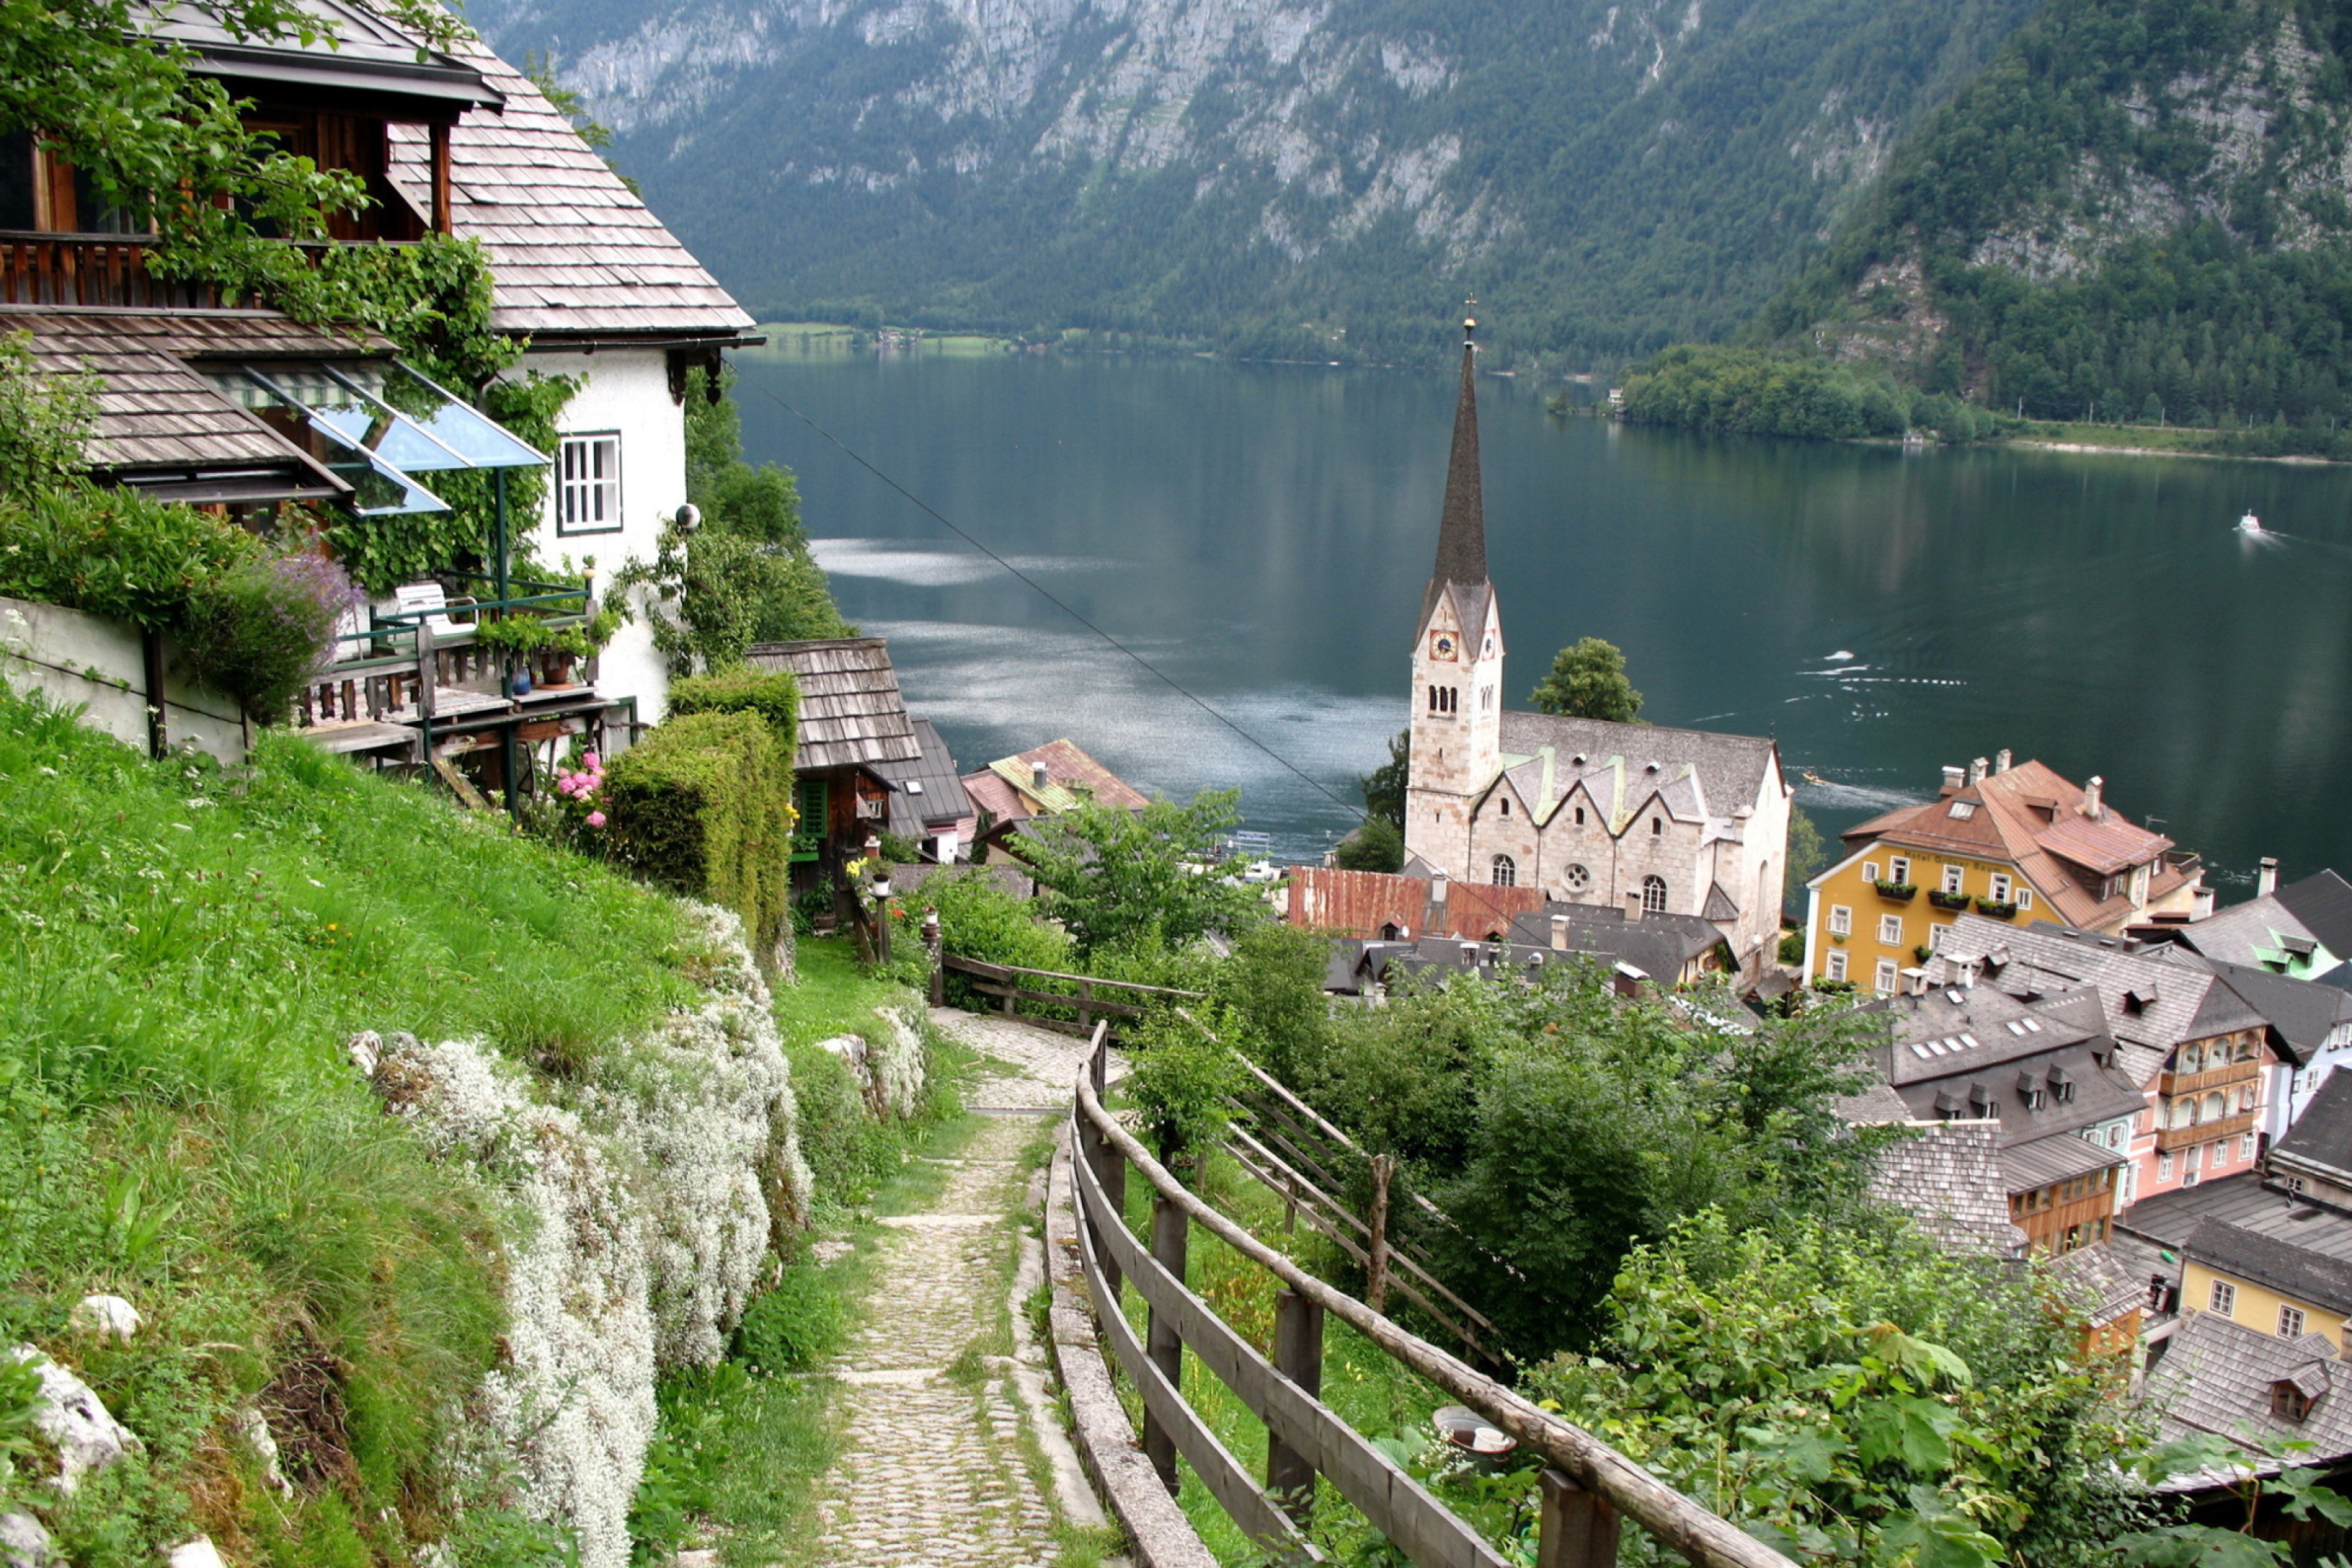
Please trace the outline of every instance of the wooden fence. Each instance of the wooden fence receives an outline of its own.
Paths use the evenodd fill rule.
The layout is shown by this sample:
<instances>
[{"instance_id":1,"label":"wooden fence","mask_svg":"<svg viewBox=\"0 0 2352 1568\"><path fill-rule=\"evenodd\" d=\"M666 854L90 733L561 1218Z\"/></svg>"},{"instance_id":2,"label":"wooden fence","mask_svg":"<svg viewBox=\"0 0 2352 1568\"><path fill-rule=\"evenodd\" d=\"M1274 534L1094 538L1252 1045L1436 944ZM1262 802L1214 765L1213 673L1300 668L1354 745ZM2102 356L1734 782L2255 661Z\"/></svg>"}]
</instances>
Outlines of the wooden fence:
<instances>
[{"instance_id":1,"label":"wooden fence","mask_svg":"<svg viewBox=\"0 0 2352 1568\"><path fill-rule=\"evenodd\" d=\"M1086 1037L1093 1035L1097 1018L1110 1026L1144 1016L1150 1009L1143 997L1202 1001L1201 993L1108 979L995 964L953 955L942 955L938 968L969 976L973 991L1000 1000L1002 1014L1048 1029ZM1071 984L1076 992L1044 991L1021 985L1024 977ZM1059 1012L1076 1011L1076 1020L1036 1015L1035 1008L1048 1005ZM1101 994L1106 990L1137 998L1125 1002ZM1015 1010L1018 1004L1029 1003L1033 1011L1023 1014Z\"/></svg>"},{"instance_id":2,"label":"wooden fence","mask_svg":"<svg viewBox=\"0 0 2352 1568\"><path fill-rule=\"evenodd\" d=\"M1388 1354L1476 1413L1542 1462L1538 1568L1614 1568L1622 1520L1630 1521L1701 1568L1793 1568L1785 1558L1668 1487L1618 1453L1306 1271L1179 1184L1100 1103L1108 1060L1108 1018L1092 1030L1093 1051L1076 1089L1071 1133L1080 1263L1105 1343L1143 1395L1145 1448L1164 1483L1175 1489L1180 1454L1242 1531L1276 1560L1290 1563L1323 1561L1302 1530L1320 1474L1419 1568L1510 1568L1505 1558L1396 1463L1339 1418L1318 1399L1323 1318L1336 1315ZM1198 1225L1279 1279L1273 1361L1262 1356L1185 1285L1185 1260L1192 1226ZM1270 1436L1263 1485L1181 1398L1182 1359L1187 1350L1264 1422ZM1153 1189L1149 1245L1129 1231L1123 1215L1130 1167ZM1147 1332L1138 1339L1122 1310L1122 1290L1131 1284L1149 1308Z\"/></svg>"}]
</instances>

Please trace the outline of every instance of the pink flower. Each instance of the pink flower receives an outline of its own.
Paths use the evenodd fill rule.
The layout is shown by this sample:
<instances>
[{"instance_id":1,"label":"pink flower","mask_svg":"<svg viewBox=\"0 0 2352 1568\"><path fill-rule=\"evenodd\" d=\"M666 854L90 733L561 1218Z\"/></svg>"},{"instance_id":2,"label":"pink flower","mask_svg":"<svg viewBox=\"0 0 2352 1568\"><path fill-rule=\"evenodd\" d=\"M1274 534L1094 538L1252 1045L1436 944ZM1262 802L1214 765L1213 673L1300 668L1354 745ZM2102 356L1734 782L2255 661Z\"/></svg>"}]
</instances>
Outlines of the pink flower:
<instances>
[{"instance_id":1,"label":"pink flower","mask_svg":"<svg viewBox=\"0 0 2352 1568\"><path fill-rule=\"evenodd\" d=\"M602 763L600 752L589 752L584 754L582 760L584 766L588 771L601 773Z\"/></svg>"},{"instance_id":2,"label":"pink flower","mask_svg":"<svg viewBox=\"0 0 2352 1568\"><path fill-rule=\"evenodd\" d=\"M588 826L600 828L606 824L606 816L601 811L592 811L585 819Z\"/></svg>"}]
</instances>

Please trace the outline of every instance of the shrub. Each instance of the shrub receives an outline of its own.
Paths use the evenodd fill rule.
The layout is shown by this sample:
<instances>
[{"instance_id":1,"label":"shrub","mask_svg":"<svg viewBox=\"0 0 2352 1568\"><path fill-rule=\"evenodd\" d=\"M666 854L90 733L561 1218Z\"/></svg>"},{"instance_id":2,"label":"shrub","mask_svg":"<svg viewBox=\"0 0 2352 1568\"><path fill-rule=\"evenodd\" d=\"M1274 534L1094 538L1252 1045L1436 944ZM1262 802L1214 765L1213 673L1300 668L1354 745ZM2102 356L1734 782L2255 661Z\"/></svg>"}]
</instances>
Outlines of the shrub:
<instances>
[{"instance_id":1,"label":"shrub","mask_svg":"<svg viewBox=\"0 0 2352 1568\"><path fill-rule=\"evenodd\" d=\"M297 550L247 562L227 573L198 583L187 599L179 647L189 672L237 700L248 715L264 723L283 717L293 696L331 663L336 625L358 599L348 576L333 563L316 553Z\"/></svg>"},{"instance_id":2,"label":"shrub","mask_svg":"<svg viewBox=\"0 0 2352 1568\"><path fill-rule=\"evenodd\" d=\"M738 910L760 950L772 949L783 936L789 880L791 776L782 749L762 718L746 712L701 712L671 719L611 763L605 776L614 856L655 883Z\"/></svg>"},{"instance_id":3,"label":"shrub","mask_svg":"<svg viewBox=\"0 0 2352 1568\"><path fill-rule=\"evenodd\" d=\"M1033 903L1007 892L977 867L931 878L902 903L908 914L899 928L898 941L912 941L919 929L921 910L927 906L939 911L943 951L948 954L990 963L1066 972L1072 968L1072 943L1066 932L1036 921ZM945 977L946 999L953 1006L986 1006L987 999L973 992L969 978L950 970Z\"/></svg>"},{"instance_id":4,"label":"shrub","mask_svg":"<svg viewBox=\"0 0 2352 1568\"><path fill-rule=\"evenodd\" d=\"M751 712L758 714L777 736L789 760L796 750L799 694L795 679L788 672L760 672L743 665L673 682L668 693L667 710L673 716L709 712Z\"/></svg>"},{"instance_id":5,"label":"shrub","mask_svg":"<svg viewBox=\"0 0 2352 1568\"><path fill-rule=\"evenodd\" d=\"M72 486L0 495L0 595L72 608L161 630L177 627L192 594L202 584L261 558L260 543L240 529L187 506L163 502L124 489Z\"/></svg>"},{"instance_id":6,"label":"shrub","mask_svg":"<svg viewBox=\"0 0 2352 1568\"><path fill-rule=\"evenodd\" d=\"M1368 816L1360 826L1338 846L1335 858L1339 868L1394 874L1401 870L1403 858L1402 831L1383 816Z\"/></svg>"}]
</instances>

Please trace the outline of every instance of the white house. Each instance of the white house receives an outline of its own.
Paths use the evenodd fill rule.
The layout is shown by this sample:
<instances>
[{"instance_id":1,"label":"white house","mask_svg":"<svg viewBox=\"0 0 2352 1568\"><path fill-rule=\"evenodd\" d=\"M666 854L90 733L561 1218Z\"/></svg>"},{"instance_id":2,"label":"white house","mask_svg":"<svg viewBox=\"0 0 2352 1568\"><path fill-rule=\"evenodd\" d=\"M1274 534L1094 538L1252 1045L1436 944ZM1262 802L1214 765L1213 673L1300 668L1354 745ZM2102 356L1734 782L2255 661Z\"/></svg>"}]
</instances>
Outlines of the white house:
<instances>
[{"instance_id":1,"label":"white house","mask_svg":"<svg viewBox=\"0 0 2352 1568\"><path fill-rule=\"evenodd\" d=\"M495 326L527 342L521 370L585 377L560 419L562 437L545 507L530 542L550 564L592 557L603 580L629 559L651 559L660 530L686 500L684 401L688 371L698 365L716 372L725 347L759 343L752 321L524 77L476 40L452 47L504 100L499 107L467 109L448 134L453 232L482 242L493 266ZM664 709L667 670L642 618L623 628L602 656L597 686L615 697L635 699L639 723L656 722ZM430 205L430 142L423 127L392 127L392 176L417 200Z\"/></svg>"},{"instance_id":2,"label":"white house","mask_svg":"<svg viewBox=\"0 0 2352 1568\"><path fill-rule=\"evenodd\" d=\"M1790 796L1772 740L1506 710L1503 704L1504 645L1496 592L1486 567L1473 352L1467 342L1434 574L1424 598L1412 658L1412 708L1405 832L1408 872L1442 871L1454 881L1536 887L1558 901L1699 916L1723 931L1745 972L1769 962L1778 941Z\"/></svg>"}]
</instances>

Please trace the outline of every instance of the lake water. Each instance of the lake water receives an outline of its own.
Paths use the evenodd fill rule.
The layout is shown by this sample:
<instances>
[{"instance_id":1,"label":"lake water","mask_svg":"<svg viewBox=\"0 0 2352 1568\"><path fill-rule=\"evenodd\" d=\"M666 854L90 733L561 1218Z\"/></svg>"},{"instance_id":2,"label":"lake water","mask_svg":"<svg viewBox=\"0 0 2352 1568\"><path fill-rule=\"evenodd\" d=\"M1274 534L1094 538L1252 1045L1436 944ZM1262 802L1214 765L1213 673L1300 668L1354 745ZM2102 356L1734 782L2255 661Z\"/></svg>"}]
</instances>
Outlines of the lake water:
<instances>
[{"instance_id":1,"label":"lake water","mask_svg":"<svg viewBox=\"0 0 2352 1568\"><path fill-rule=\"evenodd\" d=\"M1651 721L1775 735L1790 769L1819 775L1798 797L1827 832L1937 787L1940 768L2008 747L2078 780L2101 773L2114 805L2205 854L2226 899L2242 896L2258 856L2280 855L2289 879L2331 864L2351 870L2352 471L2337 468L2003 450L1948 452L1696 437L1549 416L1537 388L1491 377L1481 382L1486 522L1517 703L1563 644L1594 634L1622 647ZM1441 374L1098 357L805 355L773 350L740 355L746 448L799 472L805 516L846 614L890 642L910 706L936 720L965 767L1066 734L1134 784L1184 798L1203 786L1240 785L1247 818L1292 857L1314 853L1353 822L1354 784L1407 719L1408 652L1433 551L1455 380ZM786 414L784 400L1264 744L1277 763ZM2273 533L2248 540L2232 530L2248 509Z\"/></svg>"}]
</instances>

